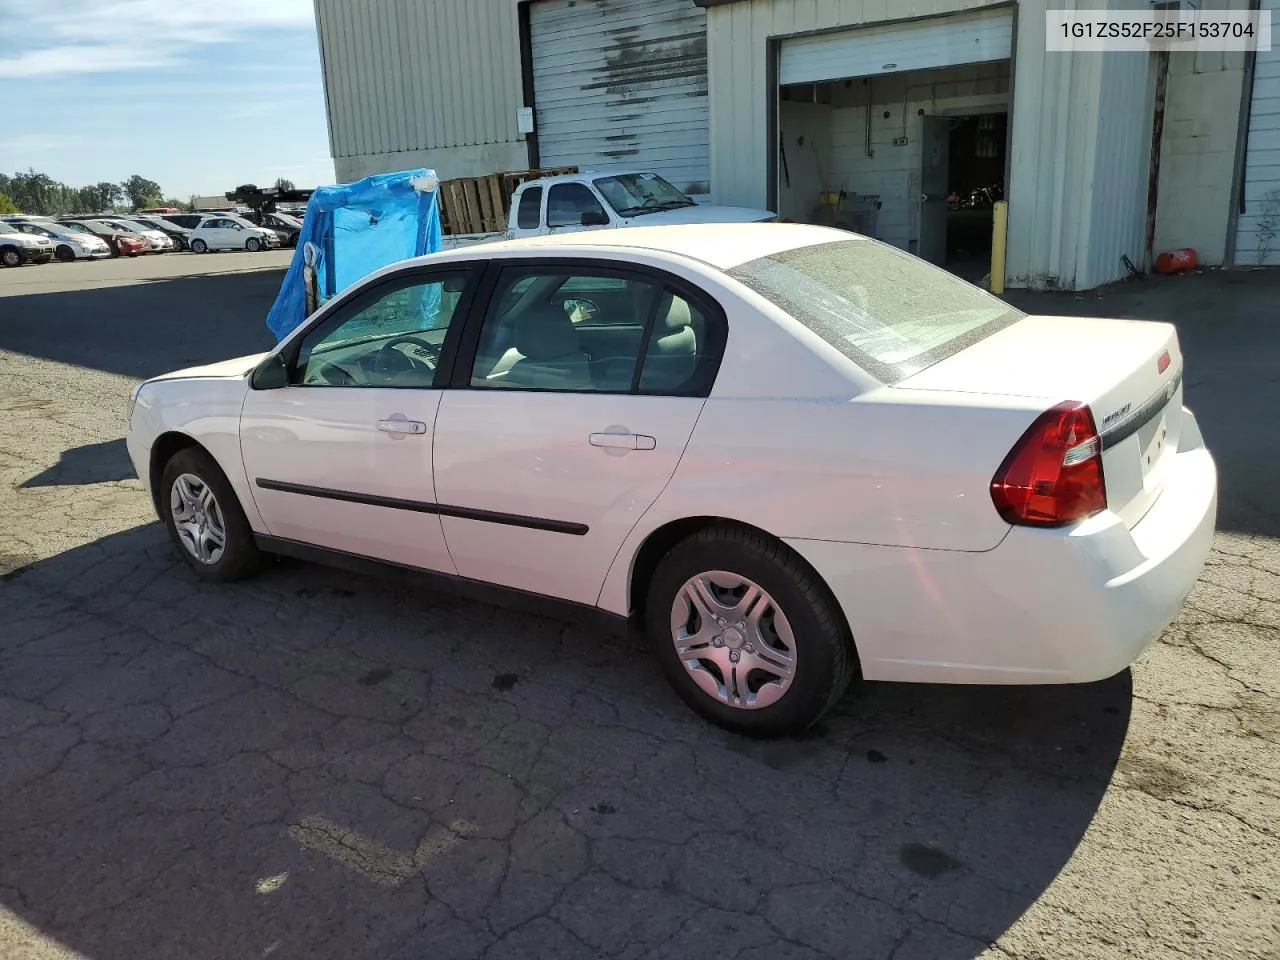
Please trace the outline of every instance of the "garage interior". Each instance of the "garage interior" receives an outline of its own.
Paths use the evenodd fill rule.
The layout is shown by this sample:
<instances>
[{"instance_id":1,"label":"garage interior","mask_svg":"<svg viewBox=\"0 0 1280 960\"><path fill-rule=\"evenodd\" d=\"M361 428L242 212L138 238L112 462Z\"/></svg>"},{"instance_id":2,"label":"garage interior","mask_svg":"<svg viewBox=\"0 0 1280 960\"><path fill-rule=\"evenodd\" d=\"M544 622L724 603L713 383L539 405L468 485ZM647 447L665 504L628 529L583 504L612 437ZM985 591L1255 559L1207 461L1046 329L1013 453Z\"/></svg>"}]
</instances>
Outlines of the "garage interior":
<instances>
[{"instance_id":1,"label":"garage interior","mask_svg":"<svg viewBox=\"0 0 1280 960\"><path fill-rule=\"evenodd\" d=\"M1009 64L1003 61L779 87L778 211L782 218L831 225L870 235L954 270L967 278L980 279L989 267L993 201L1003 197L1008 149ZM926 143L930 160L941 150L941 178L924 202ZM930 209L940 205L942 216Z\"/></svg>"},{"instance_id":2,"label":"garage interior","mask_svg":"<svg viewBox=\"0 0 1280 960\"><path fill-rule=\"evenodd\" d=\"M1012 24L1008 11L986 11L785 39L778 47L776 194L780 218L831 225L873 236L976 281L989 272L994 202L1004 197L1009 152Z\"/></svg>"}]
</instances>

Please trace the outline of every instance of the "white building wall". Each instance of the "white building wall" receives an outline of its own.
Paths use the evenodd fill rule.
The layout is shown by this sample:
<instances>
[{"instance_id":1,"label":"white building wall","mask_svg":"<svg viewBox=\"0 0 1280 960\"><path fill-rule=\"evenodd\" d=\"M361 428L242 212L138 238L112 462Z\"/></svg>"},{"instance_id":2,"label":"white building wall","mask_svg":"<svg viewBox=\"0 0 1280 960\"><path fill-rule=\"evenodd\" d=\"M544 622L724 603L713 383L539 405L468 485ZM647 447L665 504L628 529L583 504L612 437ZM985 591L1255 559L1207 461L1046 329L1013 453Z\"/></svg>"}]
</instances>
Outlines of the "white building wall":
<instances>
[{"instance_id":1,"label":"white building wall","mask_svg":"<svg viewBox=\"0 0 1280 960\"><path fill-rule=\"evenodd\" d=\"M1280 43L1275 32L1280 21L1280 0L1262 0L1262 8L1272 12L1273 34L1273 50L1257 52L1253 79L1248 95L1251 99L1247 143L1240 187L1244 208L1239 214L1235 232L1233 264L1239 266L1280 265Z\"/></svg>"},{"instance_id":2,"label":"white building wall","mask_svg":"<svg viewBox=\"0 0 1280 960\"><path fill-rule=\"evenodd\" d=\"M1238 126L1246 55L1237 52L1205 51L1201 52L1176 52L1170 54L1160 168L1154 253L1184 247L1194 247L1202 264L1223 265L1231 219L1232 185L1237 156ZM1205 8L1244 8L1248 1L1206 0Z\"/></svg>"}]
</instances>

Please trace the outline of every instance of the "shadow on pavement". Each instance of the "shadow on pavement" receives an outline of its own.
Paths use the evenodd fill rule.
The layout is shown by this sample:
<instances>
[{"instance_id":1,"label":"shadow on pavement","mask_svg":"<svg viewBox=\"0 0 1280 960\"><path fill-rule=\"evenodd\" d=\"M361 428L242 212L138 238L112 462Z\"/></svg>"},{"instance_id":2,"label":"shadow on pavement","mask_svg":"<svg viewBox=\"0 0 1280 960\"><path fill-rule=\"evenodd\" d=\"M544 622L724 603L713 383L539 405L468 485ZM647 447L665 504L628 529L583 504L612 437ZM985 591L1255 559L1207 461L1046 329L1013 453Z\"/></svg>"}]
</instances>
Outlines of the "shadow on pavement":
<instances>
[{"instance_id":1,"label":"shadow on pavement","mask_svg":"<svg viewBox=\"0 0 1280 960\"><path fill-rule=\"evenodd\" d=\"M1132 697L1128 672L1098 685L1028 689L863 685L811 736L783 742L742 741L702 722L676 701L644 650L623 638L305 564L281 565L242 585L200 585L178 561L157 523L29 565L0 586L0 829L0 930L5 912L93 960L157 960L263 956L323 958L498 957L918 957L969 960L1009 927L1060 873L1095 815L1124 742Z\"/></svg>"},{"instance_id":2,"label":"shadow on pavement","mask_svg":"<svg viewBox=\"0 0 1280 960\"><path fill-rule=\"evenodd\" d=\"M84 485L128 479L135 476L124 439L119 439L89 444L63 451L56 464L19 485L23 488L66 485Z\"/></svg>"},{"instance_id":3,"label":"shadow on pavement","mask_svg":"<svg viewBox=\"0 0 1280 960\"><path fill-rule=\"evenodd\" d=\"M0 299L4 320L0 327L0 349L142 379L183 367L208 363L270 349L275 341L266 327L266 316L279 291L284 270L261 270L249 272L206 275L51 293L18 294Z\"/></svg>"}]
</instances>

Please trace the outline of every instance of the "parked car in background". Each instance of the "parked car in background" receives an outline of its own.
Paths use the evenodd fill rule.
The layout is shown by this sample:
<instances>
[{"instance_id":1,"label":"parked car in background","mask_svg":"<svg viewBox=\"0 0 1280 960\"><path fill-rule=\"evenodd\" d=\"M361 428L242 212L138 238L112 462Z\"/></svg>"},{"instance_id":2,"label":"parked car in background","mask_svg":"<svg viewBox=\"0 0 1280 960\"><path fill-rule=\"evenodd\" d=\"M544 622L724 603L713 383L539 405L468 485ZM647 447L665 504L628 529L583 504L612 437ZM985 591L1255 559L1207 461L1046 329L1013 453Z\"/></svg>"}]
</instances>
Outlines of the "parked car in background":
<instances>
[{"instance_id":1,"label":"parked car in background","mask_svg":"<svg viewBox=\"0 0 1280 960\"><path fill-rule=\"evenodd\" d=\"M54 257L54 244L48 237L29 234L18 229L15 225L5 222L0 222L0 267L18 267L25 263L46 264Z\"/></svg>"},{"instance_id":2,"label":"parked car in background","mask_svg":"<svg viewBox=\"0 0 1280 960\"><path fill-rule=\"evenodd\" d=\"M72 218L62 221L65 225L79 224L107 243L113 257L125 256L134 257L150 251L151 245L147 238L108 222L96 219L78 219Z\"/></svg>"},{"instance_id":3,"label":"parked car in background","mask_svg":"<svg viewBox=\"0 0 1280 960\"><path fill-rule=\"evenodd\" d=\"M207 213L169 213L156 216L158 218L189 231L194 229L204 220L215 215Z\"/></svg>"},{"instance_id":4,"label":"parked car in background","mask_svg":"<svg viewBox=\"0 0 1280 960\"><path fill-rule=\"evenodd\" d=\"M160 232L168 236L173 243L174 249L180 251L189 249L189 242L188 238L191 230L156 215L143 215L137 214L130 217L130 221L138 224L143 227Z\"/></svg>"},{"instance_id":5,"label":"parked car in background","mask_svg":"<svg viewBox=\"0 0 1280 960\"><path fill-rule=\"evenodd\" d=\"M259 215L255 213L246 214L244 218L258 226L276 233L284 247L296 247L302 227L302 222L286 213L272 212Z\"/></svg>"},{"instance_id":6,"label":"parked car in background","mask_svg":"<svg viewBox=\"0 0 1280 960\"><path fill-rule=\"evenodd\" d=\"M163 253L178 249L177 244L169 234L161 230L148 226L130 218L113 217L105 218L105 222L119 226L122 230L135 233L143 238L148 242L151 252L158 253Z\"/></svg>"},{"instance_id":7,"label":"parked car in background","mask_svg":"<svg viewBox=\"0 0 1280 960\"><path fill-rule=\"evenodd\" d=\"M112 252L106 242L78 223L62 223L46 217L4 217L6 223L2 225L29 235L45 237L53 241L55 258L64 263L79 259L109 258Z\"/></svg>"},{"instance_id":8,"label":"parked car in background","mask_svg":"<svg viewBox=\"0 0 1280 960\"><path fill-rule=\"evenodd\" d=\"M219 250L245 250L251 252L272 248L278 248L281 244L278 235L272 231L258 226L238 216L227 215L206 218L193 230L188 239L192 251L198 253Z\"/></svg>"},{"instance_id":9,"label":"parked car in background","mask_svg":"<svg viewBox=\"0 0 1280 960\"><path fill-rule=\"evenodd\" d=\"M839 702L852 679L961 684L1067 684L1101 680L1125 670L1174 618L1204 567L1217 523L1217 470L1183 394L1184 357L1172 323L1031 315L896 247L840 230L806 225L735 223L610 230L470 247L397 263L371 273L320 308L269 352L163 375L144 382L131 394L126 446L178 553L203 580L228 581L252 574L264 553L419 569L437 581L588 607L643 628L666 677L690 707L726 728L753 735L793 734L810 727Z\"/></svg>"}]
</instances>

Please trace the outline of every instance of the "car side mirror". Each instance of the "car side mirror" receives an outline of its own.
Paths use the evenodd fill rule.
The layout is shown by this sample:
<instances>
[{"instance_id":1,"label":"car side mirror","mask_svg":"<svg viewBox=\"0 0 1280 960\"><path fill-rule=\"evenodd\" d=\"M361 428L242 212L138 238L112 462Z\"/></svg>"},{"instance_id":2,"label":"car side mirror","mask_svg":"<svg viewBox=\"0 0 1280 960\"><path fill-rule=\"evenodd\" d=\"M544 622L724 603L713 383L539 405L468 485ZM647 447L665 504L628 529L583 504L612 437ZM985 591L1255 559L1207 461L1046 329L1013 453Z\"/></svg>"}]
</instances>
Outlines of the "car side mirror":
<instances>
[{"instance_id":1,"label":"car side mirror","mask_svg":"<svg viewBox=\"0 0 1280 960\"><path fill-rule=\"evenodd\" d=\"M289 386L289 374L287 361L282 353L276 352L265 358L253 372L250 383L252 388L256 390L270 390L283 388Z\"/></svg>"},{"instance_id":2,"label":"car side mirror","mask_svg":"<svg viewBox=\"0 0 1280 960\"><path fill-rule=\"evenodd\" d=\"M608 225L610 221L606 212L597 210L582 213L580 220L582 226L601 226Z\"/></svg>"}]
</instances>

